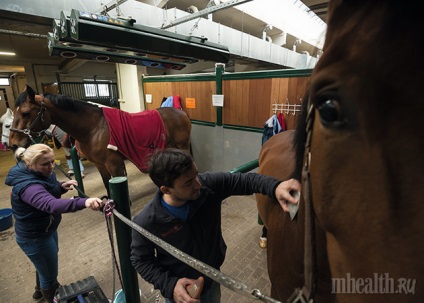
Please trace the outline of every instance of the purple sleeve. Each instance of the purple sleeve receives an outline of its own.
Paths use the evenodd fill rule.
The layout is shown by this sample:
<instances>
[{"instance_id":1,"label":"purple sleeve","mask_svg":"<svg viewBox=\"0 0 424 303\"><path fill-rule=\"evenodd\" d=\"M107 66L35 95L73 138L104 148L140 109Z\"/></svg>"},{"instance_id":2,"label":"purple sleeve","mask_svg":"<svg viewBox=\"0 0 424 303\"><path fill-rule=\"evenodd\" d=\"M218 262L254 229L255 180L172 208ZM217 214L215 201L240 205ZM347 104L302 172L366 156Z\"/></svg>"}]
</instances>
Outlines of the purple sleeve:
<instances>
[{"instance_id":1,"label":"purple sleeve","mask_svg":"<svg viewBox=\"0 0 424 303\"><path fill-rule=\"evenodd\" d=\"M85 202L88 198L78 198L80 197L69 199L57 199L46 190L45 187L39 184L32 184L23 189L20 196L22 201L42 211L52 214L57 214L61 213L74 212L85 208Z\"/></svg>"}]
</instances>

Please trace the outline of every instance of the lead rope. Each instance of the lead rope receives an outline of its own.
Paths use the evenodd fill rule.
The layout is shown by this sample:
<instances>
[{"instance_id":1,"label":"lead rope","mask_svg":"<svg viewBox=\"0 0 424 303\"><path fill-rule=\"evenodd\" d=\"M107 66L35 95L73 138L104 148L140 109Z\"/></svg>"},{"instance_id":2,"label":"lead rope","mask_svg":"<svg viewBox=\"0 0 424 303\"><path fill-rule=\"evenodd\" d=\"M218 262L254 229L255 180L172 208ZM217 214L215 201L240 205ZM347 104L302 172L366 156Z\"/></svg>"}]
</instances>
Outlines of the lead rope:
<instances>
[{"instance_id":1,"label":"lead rope","mask_svg":"<svg viewBox=\"0 0 424 303\"><path fill-rule=\"evenodd\" d=\"M112 227L112 222L111 218L112 212L111 210L115 207L113 201L108 199L106 204L102 211L103 211L105 218L109 239L111 246L111 250L112 262L114 265L112 271L112 297L111 301L113 302L115 298L115 292L116 278L115 273L117 272L118 274L122 290L123 286L121 275L118 264L114 247ZM59 165L55 165L69 180L73 180L72 179L69 174L66 173ZM90 197L84 193L78 186L73 186L80 194L86 198ZM107 196L102 196L101 200L107 199Z\"/></svg>"},{"instance_id":2,"label":"lead rope","mask_svg":"<svg viewBox=\"0 0 424 303\"><path fill-rule=\"evenodd\" d=\"M235 292L250 298L254 298L269 303L281 303L281 302L265 295L258 289L251 289L241 282L236 280L214 268L190 256L178 249L157 237L133 222L121 214L114 208L114 204L112 200L108 200L104 209L111 213L112 213L124 223L141 234L179 260L200 272L211 279Z\"/></svg>"},{"instance_id":3,"label":"lead rope","mask_svg":"<svg viewBox=\"0 0 424 303\"><path fill-rule=\"evenodd\" d=\"M112 218L111 220L112 212L113 207L114 209L114 204L113 200L108 199L103 210L105 216L106 224L108 232L109 240L111 244L112 256L112 263L114 264L113 271L113 277L112 302L114 301L115 297L115 289L116 279L115 274L117 271L121 286L121 289L123 289L123 284L122 279L117 260L114 245L112 227ZM102 197L102 201L104 198L108 198L106 197Z\"/></svg>"},{"instance_id":4,"label":"lead rope","mask_svg":"<svg viewBox=\"0 0 424 303\"><path fill-rule=\"evenodd\" d=\"M111 245L112 255L113 262L115 266L113 270L113 294L112 303L115 297L115 267L118 274L121 285L121 289L123 284L115 252L111 224L111 217L113 213L116 216L123 222L144 236L151 241L165 250L170 254L176 258L202 273L213 280L229 289L247 297L257 299L269 303L281 303L281 301L276 300L261 293L260 289L251 289L241 282L236 280L214 268L190 256L178 249L150 233L121 214L115 209L115 205L113 200L107 198L107 196L102 196L101 200L107 199L102 211L103 211L105 218L108 231L108 234ZM70 180L71 178L62 169L57 166ZM155 302L159 303L159 295L157 295ZM84 196L88 198L86 194L81 191Z\"/></svg>"}]
</instances>

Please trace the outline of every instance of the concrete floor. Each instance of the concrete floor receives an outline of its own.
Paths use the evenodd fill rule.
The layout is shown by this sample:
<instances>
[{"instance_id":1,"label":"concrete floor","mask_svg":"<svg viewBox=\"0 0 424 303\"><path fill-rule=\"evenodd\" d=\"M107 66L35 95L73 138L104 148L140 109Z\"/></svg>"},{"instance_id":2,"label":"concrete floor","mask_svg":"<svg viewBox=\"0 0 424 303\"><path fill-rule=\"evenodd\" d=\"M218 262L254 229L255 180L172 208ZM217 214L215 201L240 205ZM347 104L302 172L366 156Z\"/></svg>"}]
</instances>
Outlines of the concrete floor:
<instances>
[{"instance_id":1,"label":"concrete floor","mask_svg":"<svg viewBox=\"0 0 424 303\"><path fill-rule=\"evenodd\" d=\"M121 288L117 276L115 285L113 285L113 271L111 247L108 237L105 220L101 213L88 210L84 210L74 213L64 214L62 222L59 228L59 280L62 285L66 285L81 280L90 276L94 276L102 290L108 298L112 298L113 292ZM257 222L257 212L254 196L231 197L224 202L222 213L222 225L224 236L228 246L228 250L226 260L221 271L242 282L251 288L257 288L266 295L270 295L270 283L268 278L266 260L266 250L260 249L258 243L261 232L261 227ZM0 303L18 303L33 302L31 297L33 292L35 279L35 272L32 264L16 244L13 227L0 233ZM133 216L143 208L156 190L148 176L141 173L129 161L127 165L129 185L129 193L132 204L131 211ZM0 151L0 208L10 207L10 187L4 185L5 176L10 168L14 165L12 152ZM85 171L84 187L87 195L92 196L103 196L105 192L100 176L92 163L84 161ZM142 295L141 303L165 302L159 292L138 276L138 280ZM222 287L222 302L234 303L241 302L252 302L257 300L246 297ZM61 150L56 150L56 156L62 163L62 168L66 169L64 155ZM57 169L58 180L66 179ZM64 196L77 195L74 191Z\"/></svg>"}]
</instances>

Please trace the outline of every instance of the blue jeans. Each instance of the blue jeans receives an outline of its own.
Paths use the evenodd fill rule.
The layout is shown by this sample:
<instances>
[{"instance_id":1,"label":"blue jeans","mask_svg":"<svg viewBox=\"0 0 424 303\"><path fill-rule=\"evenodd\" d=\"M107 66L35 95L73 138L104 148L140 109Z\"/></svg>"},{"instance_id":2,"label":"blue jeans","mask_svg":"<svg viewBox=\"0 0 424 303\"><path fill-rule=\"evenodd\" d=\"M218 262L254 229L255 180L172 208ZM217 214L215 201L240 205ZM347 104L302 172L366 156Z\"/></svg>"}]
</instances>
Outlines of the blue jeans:
<instances>
[{"instance_id":1,"label":"blue jeans","mask_svg":"<svg viewBox=\"0 0 424 303\"><path fill-rule=\"evenodd\" d=\"M57 283L58 269L58 235L56 230L49 236L31 239L16 236L16 242L34 265L39 275L41 289L48 289L56 287Z\"/></svg>"},{"instance_id":2,"label":"blue jeans","mask_svg":"<svg viewBox=\"0 0 424 303\"><path fill-rule=\"evenodd\" d=\"M221 296L220 285L220 284L214 281L213 280L211 286L206 292L202 292L200 299L200 303L220 303ZM165 299L165 303L172 303L174 302L168 299Z\"/></svg>"}]
</instances>

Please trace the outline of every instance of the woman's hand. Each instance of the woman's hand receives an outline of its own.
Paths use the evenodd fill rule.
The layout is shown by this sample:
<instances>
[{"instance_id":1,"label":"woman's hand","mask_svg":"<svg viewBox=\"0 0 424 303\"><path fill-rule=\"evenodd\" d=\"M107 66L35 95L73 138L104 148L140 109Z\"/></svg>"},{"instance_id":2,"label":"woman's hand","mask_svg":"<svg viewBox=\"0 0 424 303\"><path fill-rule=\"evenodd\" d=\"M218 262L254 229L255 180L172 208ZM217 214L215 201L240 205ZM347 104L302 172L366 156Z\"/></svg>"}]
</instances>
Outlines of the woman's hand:
<instances>
[{"instance_id":1,"label":"woman's hand","mask_svg":"<svg viewBox=\"0 0 424 303\"><path fill-rule=\"evenodd\" d=\"M102 208L103 206L103 202L100 198L94 197L96 198L88 198L85 203L86 208L89 208L93 210L98 210Z\"/></svg>"},{"instance_id":2,"label":"woman's hand","mask_svg":"<svg viewBox=\"0 0 424 303\"><path fill-rule=\"evenodd\" d=\"M66 190L71 190L74 188L71 186L78 186L78 182L75 180L68 180L70 181L66 181L61 184L62 188Z\"/></svg>"}]
</instances>

